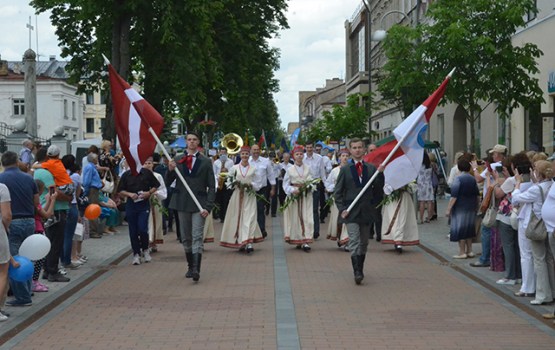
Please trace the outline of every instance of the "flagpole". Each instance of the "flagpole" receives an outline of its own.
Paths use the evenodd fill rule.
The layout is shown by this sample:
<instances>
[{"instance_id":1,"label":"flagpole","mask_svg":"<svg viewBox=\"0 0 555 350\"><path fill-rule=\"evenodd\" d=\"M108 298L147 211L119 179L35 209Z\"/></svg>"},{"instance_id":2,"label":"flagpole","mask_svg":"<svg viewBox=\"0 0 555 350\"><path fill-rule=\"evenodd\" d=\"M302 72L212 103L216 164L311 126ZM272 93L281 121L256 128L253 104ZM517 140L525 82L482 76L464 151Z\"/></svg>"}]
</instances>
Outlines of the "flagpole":
<instances>
[{"instance_id":1,"label":"flagpole","mask_svg":"<svg viewBox=\"0 0 555 350\"><path fill-rule=\"evenodd\" d=\"M196 197L185 180L183 176L177 167L175 169L177 175L184 185L189 194L200 211L202 212L204 209L200 204ZM138 115L148 126L148 130L155 140L160 148L162 149L164 154L168 160L172 160L166 149L156 133L153 128L149 125L148 121L143 120L142 116ZM107 57L103 54L101 54L103 58L106 65L110 65L111 64Z\"/></svg>"},{"instance_id":2,"label":"flagpole","mask_svg":"<svg viewBox=\"0 0 555 350\"><path fill-rule=\"evenodd\" d=\"M386 158L381 164L380 167L385 167L390 160L400 147L405 140L414 129L419 122L419 119L415 119L405 134L401 138ZM371 178L359 193L347 209L349 213L364 193L372 183L378 175L380 171L376 171ZM453 68L451 72L447 76L446 78L451 78L456 68Z\"/></svg>"},{"instance_id":3,"label":"flagpole","mask_svg":"<svg viewBox=\"0 0 555 350\"><path fill-rule=\"evenodd\" d=\"M200 211L203 211L204 209L200 204L196 197L185 180L179 169L176 166L175 170L179 179L181 180L189 194ZM149 126L148 130L154 138L155 139L157 143L163 151L164 154L170 161L173 160L168 153L166 149L161 141L158 136L153 129Z\"/></svg>"}]
</instances>

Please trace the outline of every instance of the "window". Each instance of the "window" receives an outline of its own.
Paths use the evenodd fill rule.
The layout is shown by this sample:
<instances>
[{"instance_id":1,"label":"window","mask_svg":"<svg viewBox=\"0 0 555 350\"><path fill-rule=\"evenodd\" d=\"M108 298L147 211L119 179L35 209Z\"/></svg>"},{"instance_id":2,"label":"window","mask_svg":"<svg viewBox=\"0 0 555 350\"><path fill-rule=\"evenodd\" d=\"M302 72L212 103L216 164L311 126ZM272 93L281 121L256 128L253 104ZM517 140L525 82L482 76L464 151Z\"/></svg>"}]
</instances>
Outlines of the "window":
<instances>
[{"instance_id":1,"label":"window","mask_svg":"<svg viewBox=\"0 0 555 350\"><path fill-rule=\"evenodd\" d=\"M105 128L106 124L106 120L107 119L104 118L100 119L100 129L102 132Z\"/></svg>"},{"instance_id":2,"label":"window","mask_svg":"<svg viewBox=\"0 0 555 350\"><path fill-rule=\"evenodd\" d=\"M365 63L365 31L361 29L358 33L358 68L359 72L362 72L366 70Z\"/></svg>"},{"instance_id":3,"label":"window","mask_svg":"<svg viewBox=\"0 0 555 350\"><path fill-rule=\"evenodd\" d=\"M87 92L86 95L86 104L90 105L94 104L94 93L92 92Z\"/></svg>"},{"instance_id":4,"label":"window","mask_svg":"<svg viewBox=\"0 0 555 350\"><path fill-rule=\"evenodd\" d=\"M25 114L25 106L24 99L13 99L13 115L16 116L24 116Z\"/></svg>"},{"instance_id":5,"label":"window","mask_svg":"<svg viewBox=\"0 0 555 350\"><path fill-rule=\"evenodd\" d=\"M67 119L68 119L68 103L67 99L64 99L63 107L64 109L63 114L64 112L64 118Z\"/></svg>"},{"instance_id":6,"label":"window","mask_svg":"<svg viewBox=\"0 0 555 350\"><path fill-rule=\"evenodd\" d=\"M102 90L100 93L100 104L104 105L105 103L106 105L106 94L107 94L105 90Z\"/></svg>"},{"instance_id":7,"label":"window","mask_svg":"<svg viewBox=\"0 0 555 350\"><path fill-rule=\"evenodd\" d=\"M95 121L94 118L86 118L86 133L92 133L96 132L94 130Z\"/></svg>"},{"instance_id":8,"label":"window","mask_svg":"<svg viewBox=\"0 0 555 350\"><path fill-rule=\"evenodd\" d=\"M75 120L76 120L76 102L74 101L72 101L72 119Z\"/></svg>"}]
</instances>

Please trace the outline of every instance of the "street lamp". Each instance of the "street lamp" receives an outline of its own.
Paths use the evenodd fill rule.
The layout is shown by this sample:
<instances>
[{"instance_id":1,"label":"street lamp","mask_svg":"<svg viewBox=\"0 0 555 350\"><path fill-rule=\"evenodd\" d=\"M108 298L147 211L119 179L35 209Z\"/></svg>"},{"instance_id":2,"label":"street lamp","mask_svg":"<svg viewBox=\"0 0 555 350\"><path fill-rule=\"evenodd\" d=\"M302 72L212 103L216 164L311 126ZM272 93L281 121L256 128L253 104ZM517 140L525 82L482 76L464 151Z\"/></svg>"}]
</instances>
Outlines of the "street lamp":
<instances>
[{"instance_id":1,"label":"street lamp","mask_svg":"<svg viewBox=\"0 0 555 350\"><path fill-rule=\"evenodd\" d=\"M374 41L382 41L386 38L387 34L386 30L383 29L384 25L383 21L388 15L396 13L401 15L405 18L410 21L410 19L406 13L402 11L398 10L392 10L387 12L381 17L380 22L380 27L381 29L375 31L371 36L371 40Z\"/></svg>"}]
</instances>

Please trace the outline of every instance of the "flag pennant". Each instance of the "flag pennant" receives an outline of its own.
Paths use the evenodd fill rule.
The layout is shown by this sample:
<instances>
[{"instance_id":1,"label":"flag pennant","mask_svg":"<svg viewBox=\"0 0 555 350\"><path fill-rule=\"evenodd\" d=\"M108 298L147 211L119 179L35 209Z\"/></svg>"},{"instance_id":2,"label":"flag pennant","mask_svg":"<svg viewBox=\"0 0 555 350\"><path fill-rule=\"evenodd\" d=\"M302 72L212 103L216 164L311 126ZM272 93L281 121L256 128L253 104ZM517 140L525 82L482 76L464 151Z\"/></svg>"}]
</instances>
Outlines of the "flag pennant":
<instances>
[{"instance_id":1,"label":"flag pennant","mask_svg":"<svg viewBox=\"0 0 555 350\"><path fill-rule=\"evenodd\" d=\"M285 152L289 153L289 148L286 140L284 136L281 140L280 145L280 150L282 153Z\"/></svg>"},{"instance_id":2,"label":"flag pennant","mask_svg":"<svg viewBox=\"0 0 555 350\"><path fill-rule=\"evenodd\" d=\"M428 127L428 123L434 111L444 94L450 78L450 74L435 92L430 96L400 124L396 128L393 133L395 139L379 147L374 151L365 156L364 160L376 166L382 164L394 149L399 142L400 146L395 152L386 165L384 172L386 186L388 185L394 190L399 188L407 184L416 179L422 164L424 148L424 140Z\"/></svg>"},{"instance_id":3,"label":"flag pennant","mask_svg":"<svg viewBox=\"0 0 555 350\"><path fill-rule=\"evenodd\" d=\"M133 175L137 175L148 157L152 156L155 150L157 144L154 138L148 130L151 127L157 135L161 135L164 125L164 121L161 115L135 90L117 73L111 64L108 65L112 100L116 131L122 151Z\"/></svg>"}]
</instances>

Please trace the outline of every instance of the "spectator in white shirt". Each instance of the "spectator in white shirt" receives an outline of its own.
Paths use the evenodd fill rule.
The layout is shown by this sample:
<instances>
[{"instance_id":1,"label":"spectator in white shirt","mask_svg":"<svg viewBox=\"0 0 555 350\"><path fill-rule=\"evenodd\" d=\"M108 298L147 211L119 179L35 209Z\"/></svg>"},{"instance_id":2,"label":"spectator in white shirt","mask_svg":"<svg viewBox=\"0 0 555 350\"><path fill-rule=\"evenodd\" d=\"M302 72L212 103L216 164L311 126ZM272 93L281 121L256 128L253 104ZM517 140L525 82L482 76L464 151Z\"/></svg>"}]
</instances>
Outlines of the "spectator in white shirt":
<instances>
[{"instance_id":1,"label":"spectator in white shirt","mask_svg":"<svg viewBox=\"0 0 555 350\"><path fill-rule=\"evenodd\" d=\"M307 142L305 148L306 146L306 151L303 162L305 164L309 167L313 179L319 179L323 182L326 178L326 175L323 158L320 154L316 154L314 151L314 142ZM314 239L318 239L319 235L320 223L322 223L319 211L320 195L319 189L313 193L313 204L314 226ZM326 217L322 216L322 220ZM324 206L325 204L325 198L324 200Z\"/></svg>"},{"instance_id":2,"label":"spectator in white shirt","mask_svg":"<svg viewBox=\"0 0 555 350\"><path fill-rule=\"evenodd\" d=\"M288 169L292 166L293 166L293 162L291 159L290 153L285 151L282 155L282 161L279 165L278 184L278 189L277 187L278 192L279 202L282 206L286 199L287 194L285 192L283 188L283 178Z\"/></svg>"},{"instance_id":3,"label":"spectator in white shirt","mask_svg":"<svg viewBox=\"0 0 555 350\"><path fill-rule=\"evenodd\" d=\"M274 174L272 165L269 159L260 156L260 147L256 144L251 147L251 156L248 163L256 167L256 174L255 181L259 181L263 184L261 188L257 193L263 196L268 200L268 183L270 184L271 188L269 192L269 197L273 197L275 195L276 187L276 178ZM267 238L267 232L265 228L265 201L257 198L257 221L262 232L263 237Z\"/></svg>"}]
</instances>

